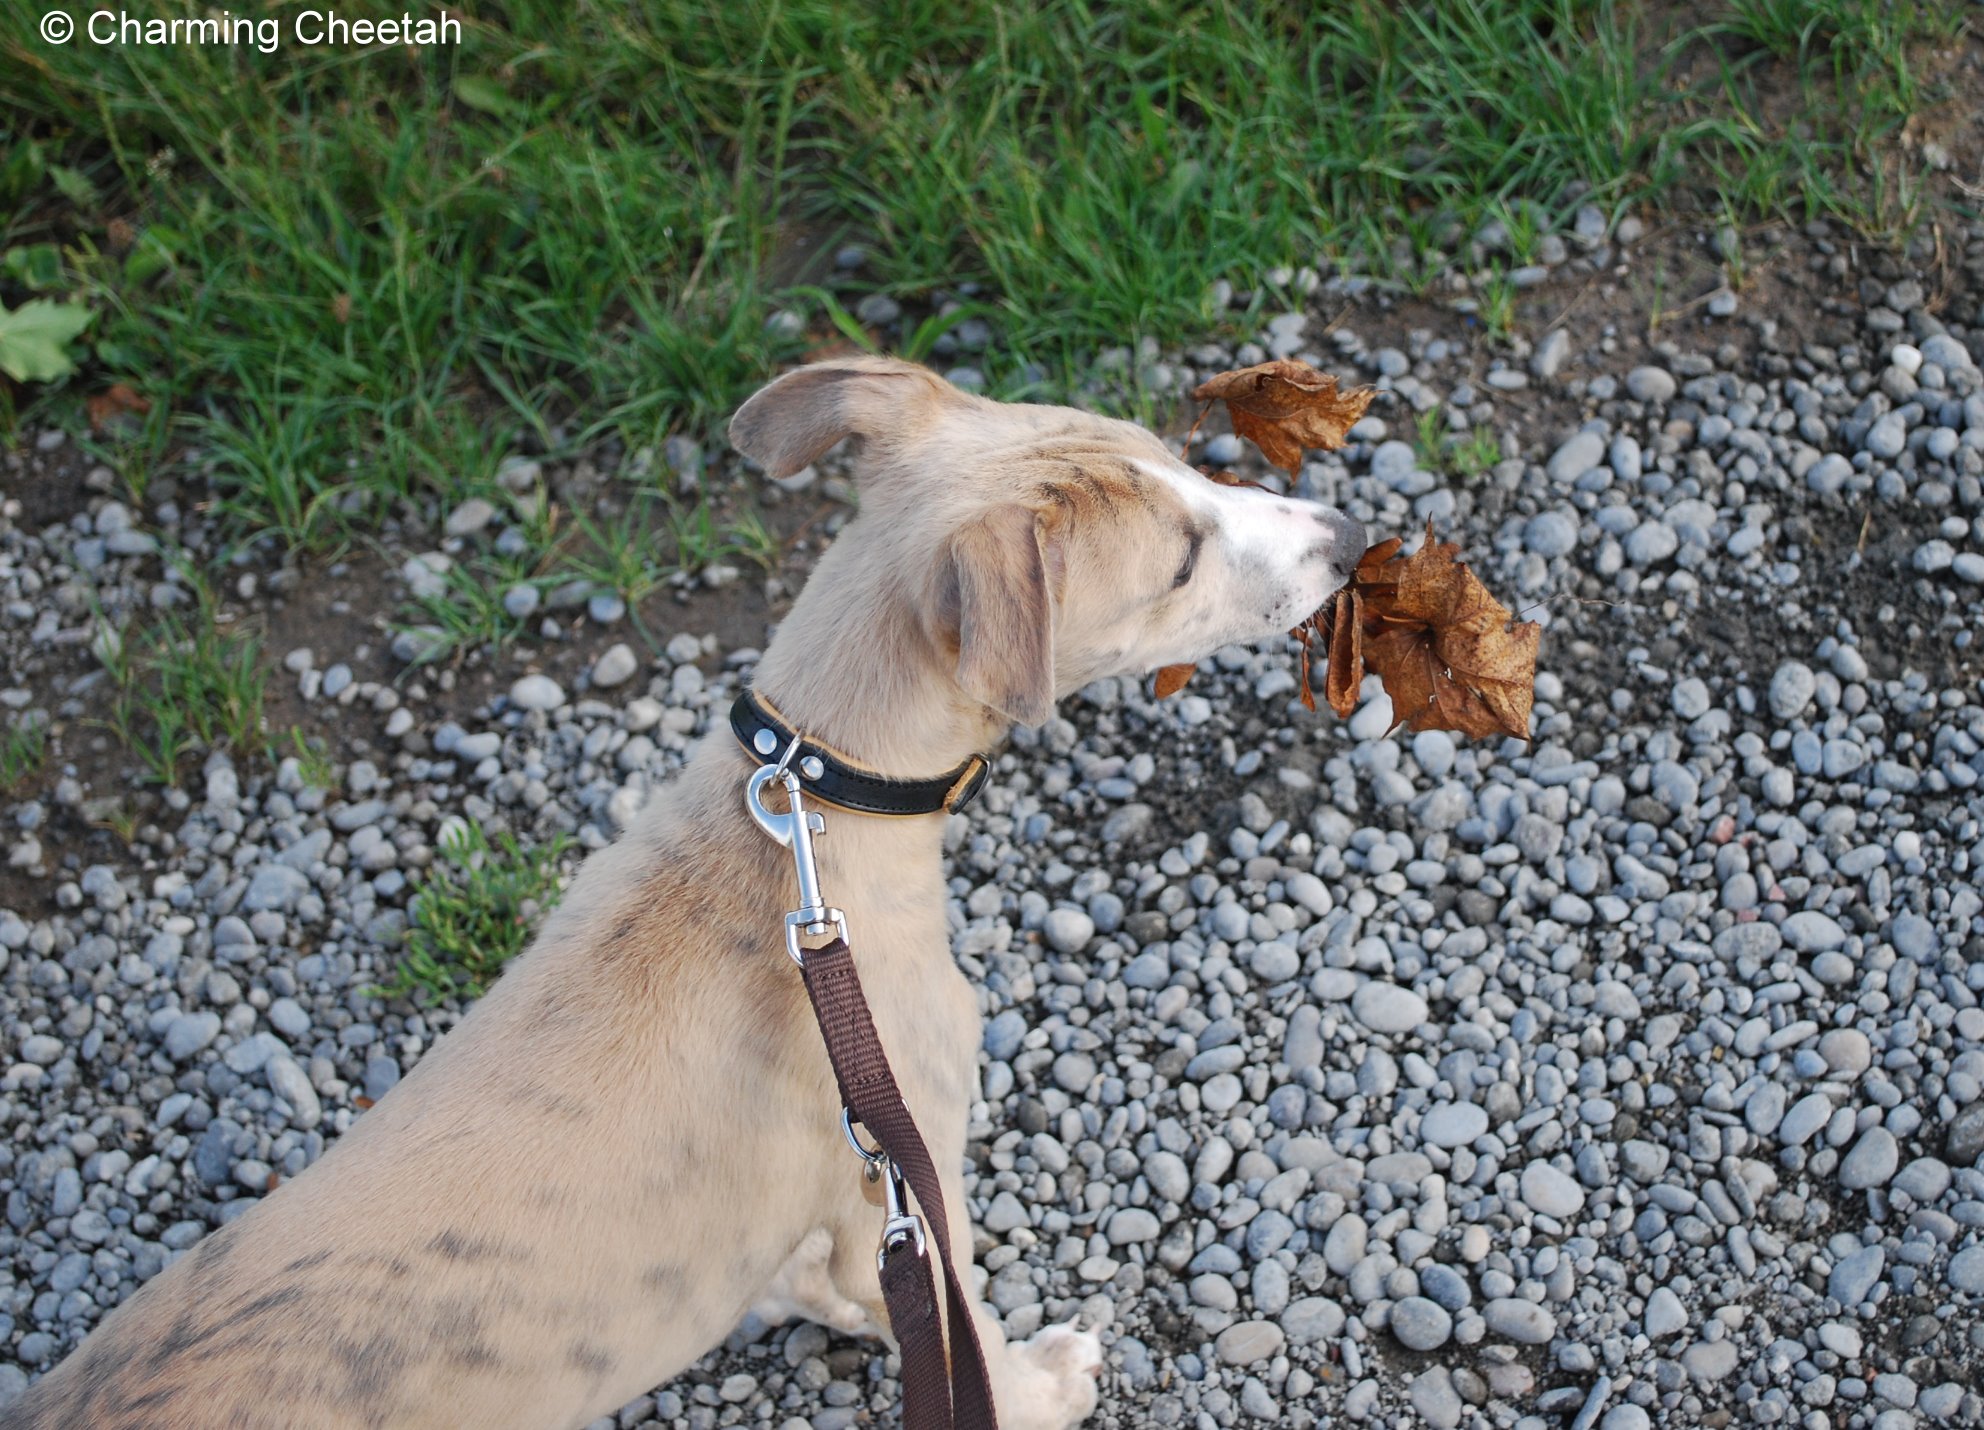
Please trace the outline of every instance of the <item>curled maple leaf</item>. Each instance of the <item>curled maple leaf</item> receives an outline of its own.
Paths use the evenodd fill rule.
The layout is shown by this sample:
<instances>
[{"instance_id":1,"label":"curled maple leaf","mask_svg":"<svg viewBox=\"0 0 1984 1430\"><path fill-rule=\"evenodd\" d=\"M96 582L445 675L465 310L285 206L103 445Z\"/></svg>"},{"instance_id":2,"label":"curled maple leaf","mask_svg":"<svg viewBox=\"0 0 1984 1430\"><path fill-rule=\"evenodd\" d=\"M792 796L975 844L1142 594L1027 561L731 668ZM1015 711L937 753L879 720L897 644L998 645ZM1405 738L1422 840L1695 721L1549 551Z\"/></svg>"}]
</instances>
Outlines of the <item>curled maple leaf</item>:
<instances>
[{"instance_id":1,"label":"curled maple leaf","mask_svg":"<svg viewBox=\"0 0 1984 1430\"><path fill-rule=\"evenodd\" d=\"M1458 545L1438 540L1429 519L1424 543L1410 557L1398 555L1402 542L1396 537L1368 549L1350 583L1311 622L1332 650L1325 695L1339 715L1348 716L1356 706L1358 688L1366 668L1380 676L1399 723L1418 730L1442 729L1481 738L1502 734L1527 739L1541 626L1513 620L1512 613L1493 598L1459 557Z\"/></svg>"},{"instance_id":2,"label":"curled maple leaf","mask_svg":"<svg viewBox=\"0 0 1984 1430\"><path fill-rule=\"evenodd\" d=\"M1337 379L1296 360L1285 359L1216 375L1198 386L1193 395L1201 401L1225 400L1235 434L1254 442L1272 465L1296 474L1305 449L1335 450L1343 445L1350 427L1363 417L1375 393L1370 387L1339 392Z\"/></svg>"},{"instance_id":3,"label":"curled maple leaf","mask_svg":"<svg viewBox=\"0 0 1984 1430\"><path fill-rule=\"evenodd\" d=\"M1367 549L1352 579L1320 610L1290 633L1301 643L1299 689L1305 707L1316 708L1310 670L1312 641L1321 640L1327 655L1323 694L1334 712L1346 719L1356 710L1365 673L1378 674L1400 723L1414 730L1442 729L1480 738L1502 735L1527 739L1541 629L1535 622L1517 622L1458 558L1458 545L1437 540L1429 519L1425 541L1411 556L1399 556L1403 539L1392 537ZM1183 687L1196 667L1176 664L1158 672L1154 694L1165 699Z\"/></svg>"}]
</instances>

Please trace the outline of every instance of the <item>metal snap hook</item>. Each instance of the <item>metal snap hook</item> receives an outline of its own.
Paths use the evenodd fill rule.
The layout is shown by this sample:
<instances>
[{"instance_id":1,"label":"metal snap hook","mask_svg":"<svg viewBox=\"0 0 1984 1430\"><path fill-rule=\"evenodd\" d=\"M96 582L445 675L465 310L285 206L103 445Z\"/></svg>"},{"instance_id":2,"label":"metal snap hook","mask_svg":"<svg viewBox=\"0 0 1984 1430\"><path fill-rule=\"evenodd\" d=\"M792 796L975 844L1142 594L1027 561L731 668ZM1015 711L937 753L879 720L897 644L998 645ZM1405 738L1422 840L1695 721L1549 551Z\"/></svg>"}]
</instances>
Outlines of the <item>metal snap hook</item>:
<instances>
[{"instance_id":1,"label":"metal snap hook","mask_svg":"<svg viewBox=\"0 0 1984 1430\"><path fill-rule=\"evenodd\" d=\"M801 779L788 767L800 748L801 738L796 735L779 762L756 770L747 784L746 799L747 811L765 834L792 852L799 889L800 905L785 916L787 953L803 968L806 951L800 941L802 935L818 939L833 934L845 941L847 936L845 916L839 909L826 905L820 890L812 838L825 833L824 815L804 808ZM788 812L776 813L764 805L764 791L774 779L783 783L788 795Z\"/></svg>"}]
</instances>

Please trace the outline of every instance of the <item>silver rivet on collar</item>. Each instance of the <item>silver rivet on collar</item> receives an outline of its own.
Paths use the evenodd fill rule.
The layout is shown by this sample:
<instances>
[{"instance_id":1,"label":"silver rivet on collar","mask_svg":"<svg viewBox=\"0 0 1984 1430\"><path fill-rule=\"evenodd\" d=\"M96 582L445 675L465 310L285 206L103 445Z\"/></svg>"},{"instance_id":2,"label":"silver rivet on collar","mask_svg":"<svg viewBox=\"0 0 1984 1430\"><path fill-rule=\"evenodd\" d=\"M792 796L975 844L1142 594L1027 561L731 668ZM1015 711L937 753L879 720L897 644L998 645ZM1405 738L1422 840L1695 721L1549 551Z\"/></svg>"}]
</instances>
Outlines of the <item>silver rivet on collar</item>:
<instances>
[{"instance_id":1,"label":"silver rivet on collar","mask_svg":"<svg viewBox=\"0 0 1984 1430\"><path fill-rule=\"evenodd\" d=\"M825 772L825 766L819 757L811 755L806 755L800 760L799 765L802 776L809 781L818 781Z\"/></svg>"},{"instance_id":2,"label":"silver rivet on collar","mask_svg":"<svg viewBox=\"0 0 1984 1430\"><path fill-rule=\"evenodd\" d=\"M758 754L768 757L775 753L777 746L777 737L770 729L760 729L754 734L752 742L753 748Z\"/></svg>"}]
</instances>

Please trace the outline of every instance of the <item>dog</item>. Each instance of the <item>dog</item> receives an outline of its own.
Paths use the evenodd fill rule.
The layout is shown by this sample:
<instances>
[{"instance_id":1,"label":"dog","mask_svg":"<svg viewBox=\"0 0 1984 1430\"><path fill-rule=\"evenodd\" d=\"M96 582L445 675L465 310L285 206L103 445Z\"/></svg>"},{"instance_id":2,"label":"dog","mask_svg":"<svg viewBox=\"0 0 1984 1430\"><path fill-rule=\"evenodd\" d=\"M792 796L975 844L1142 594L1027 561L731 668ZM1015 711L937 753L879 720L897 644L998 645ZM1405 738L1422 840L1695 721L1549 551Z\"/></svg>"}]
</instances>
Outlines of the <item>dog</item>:
<instances>
[{"instance_id":1,"label":"dog","mask_svg":"<svg viewBox=\"0 0 1984 1430\"><path fill-rule=\"evenodd\" d=\"M467 1017L310 1169L173 1261L0 1419L23 1430L174 1430L178 1427L583 1426L690 1366L750 1312L808 1317L845 1333L887 1333L875 1255L881 1220L844 1141L836 1084L781 922L794 903L794 861L746 813L745 782L766 761L719 728L617 843L591 855L529 948ZM1066 407L994 403L900 360L850 357L796 369L755 393L732 419L732 445L777 478L856 438L859 513L836 539L760 660L753 685L808 737L885 776L927 776L992 748L1012 725L1045 723L1058 699L1104 676L1137 674L1282 633L1320 607L1350 577L1367 543L1360 523L1321 504L1207 481L1141 427ZM844 910L877 1030L943 1180L956 1267L973 1259L961 1170L981 1030L976 996L949 954L941 848L945 814L888 817L827 808L817 856L825 896ZM1003 1430L1066 1430L1096 1407L1102 1348L1094 1334L1063 1324L1008 1345L996 1318L974 1306Z\"/></svg>"}]
</instances>

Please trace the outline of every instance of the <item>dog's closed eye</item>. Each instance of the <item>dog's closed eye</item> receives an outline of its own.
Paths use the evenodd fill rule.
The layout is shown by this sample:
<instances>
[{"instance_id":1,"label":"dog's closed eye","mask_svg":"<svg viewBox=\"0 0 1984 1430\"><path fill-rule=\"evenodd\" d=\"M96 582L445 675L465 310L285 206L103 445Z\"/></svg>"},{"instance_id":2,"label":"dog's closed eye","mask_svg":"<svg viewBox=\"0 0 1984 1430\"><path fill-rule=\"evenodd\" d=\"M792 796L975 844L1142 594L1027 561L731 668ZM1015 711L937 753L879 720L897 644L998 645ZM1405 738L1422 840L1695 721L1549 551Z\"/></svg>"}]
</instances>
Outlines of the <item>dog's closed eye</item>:
<instances>
[{"instance_id":1,"label":"dog's closed eye","mask_svg":"<svg viewBox=\"0 0 1984 1430\"><path fill-rule=\"evenodd\" d=\"M1181 588L1190 581L1195 571L1200 551L1203 544L1203 534L1195 529L1187 533L1188 545L1181 564L1176 573L1172 584L1174 589Z\"/></svg>"}]
</instances>

